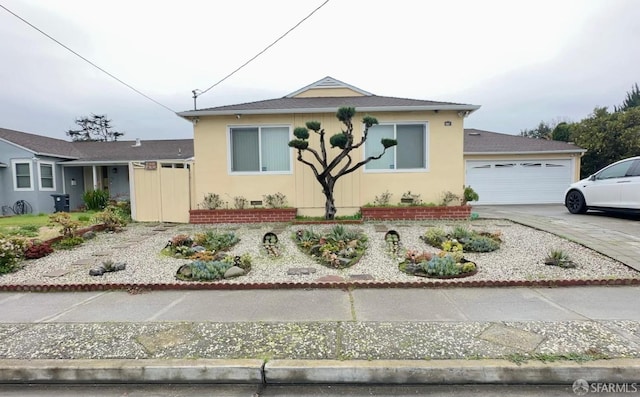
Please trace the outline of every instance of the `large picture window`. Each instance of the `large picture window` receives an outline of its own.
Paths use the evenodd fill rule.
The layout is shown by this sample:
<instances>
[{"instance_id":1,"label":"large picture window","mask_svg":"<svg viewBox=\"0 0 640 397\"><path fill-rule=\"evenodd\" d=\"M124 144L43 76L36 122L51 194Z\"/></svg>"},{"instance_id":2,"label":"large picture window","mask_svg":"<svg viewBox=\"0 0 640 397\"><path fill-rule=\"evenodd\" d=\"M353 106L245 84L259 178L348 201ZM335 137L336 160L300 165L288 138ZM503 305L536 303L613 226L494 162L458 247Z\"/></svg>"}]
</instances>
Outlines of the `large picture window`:
<instances>
[{"instance_id":1,"label":"large picture window","mask_svg":"<svg viewBox=\"0 0 640 397\"><path fill-rule=\"evenodd\" d=\"M55 190L54 163L48 163L40 162L39 165L39 180L40 184L39 186L40 190L48 190L52 191Z\"/></svg>"},{"instance_id":2,"label":"large picture window","mask_svg":"<svg viewBox=\"0 0 640 397\"><path fill-rule=\"evenodd\" d=\"M427 168L427 123L413 123L401 124L387 124L375 125L369 129L367 140L365 144L365 157L380 155L384 148L381 143L381 138L389 138L397 140L397 146L388 149L384 156L377 160L373 160L366 164L365 170L423 170Z\"/></svg>"},{"instance_id":3,"label":"large picture window","mask_svg":"<svg viewBox=\"0 0 640 397\"><path fill-rule=\"evenodd\" d=\"M291 168L290 160L291 156L288 144L290 137L289 127L285 126L270 126L266 127L230 127L231 159L231 172L254 172L277 173L290 172Z\"/></svg>"},{"instance_id":4,"label":"large picture window","mask_svg":"<svg viewBox=\"0 0 640 397\"><path fill-rule=\"evenodd\" d=\"M16 160L12 161L12 165L14 177L13 179L14 185L14 190L18 191L33 190L33 184L31 162L26 160L24 161Z\"/></svg>"}]
</instances>

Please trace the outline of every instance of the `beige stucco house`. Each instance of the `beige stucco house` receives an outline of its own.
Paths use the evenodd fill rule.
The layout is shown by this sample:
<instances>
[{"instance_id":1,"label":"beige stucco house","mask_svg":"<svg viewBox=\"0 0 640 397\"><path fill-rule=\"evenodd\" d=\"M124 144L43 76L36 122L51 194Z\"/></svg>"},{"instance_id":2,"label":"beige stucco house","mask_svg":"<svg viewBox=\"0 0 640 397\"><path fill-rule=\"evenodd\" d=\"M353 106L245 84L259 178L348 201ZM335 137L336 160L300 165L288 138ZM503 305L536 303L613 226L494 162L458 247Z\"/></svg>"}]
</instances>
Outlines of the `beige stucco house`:
<instances>
[{"instance_id":1,"label":"beige stucco house","mask_svg":"<svg viewBox=\"0 0 640 397\"><path fill-rule=\"evenodd\" d=\"M341 131L344 127L335 117L338 107L347 106L356 107L354 135L359 139L364 127L359 123L364 115L375 116L380 124L370 129L367 143L355 152L354 162L382 152L381 137L397 139L398 145L388 151L383 157L340 179L334 188L338 216L356 213L362 205L373 202L375 197L386 191L393 194L392 202L397 203L404 192L419 194L424 202L439 202L444 192L462 194L465 178L463 151L465 117L480 107L475 105L378 96L330 77L326 77L282 98L182 112L178 114L192 121L194 125L195 180L193 198L195 205L209 193L217 193L228 200L238 195L250 200L262 200L262 195L280 192L286 195L289 205L298 209L298 214L316 216L324 214L325 199L319 184L307 166L296 160L296 151L286 145L293 137L293 130L311 120L319 120L329 136ZM305 160L314 161L306 152Z\"/></svg>"}]
</instances>

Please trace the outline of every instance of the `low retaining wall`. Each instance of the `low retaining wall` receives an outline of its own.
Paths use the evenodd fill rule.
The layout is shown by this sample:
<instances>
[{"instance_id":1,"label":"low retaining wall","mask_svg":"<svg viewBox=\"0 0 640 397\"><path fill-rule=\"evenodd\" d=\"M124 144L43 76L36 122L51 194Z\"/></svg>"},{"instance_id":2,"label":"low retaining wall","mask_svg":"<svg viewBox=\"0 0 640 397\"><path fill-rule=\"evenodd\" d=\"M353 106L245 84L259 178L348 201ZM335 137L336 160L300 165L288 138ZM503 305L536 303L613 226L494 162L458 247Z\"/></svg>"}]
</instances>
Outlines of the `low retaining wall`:
<instances>
[{"instance_id":1,"label":"low retaining wall","mask_svg":"<svg viewBox=\"0 0 640 397\"><path fill-rule=\"evenodd\" d=\"M466 205L464 206L418 206L384 207L362 207L361 212L364 220L418 220L441 219L468 219L471 214L471 206Z\"/></svg>"},{"instance_id":2,"label":"low retaining wall","mask_svg":"<svg viewBox=\"0 0 640 397\"><path fill-rule=\"evenodd\" d=\"M295 208L269 209L259 208L253 209L227 209L205 210L189 210L190 215L189 222L193 224L237 223L251 223L274 222L290 222L295 219L297 211Z\"/></svg>"}]
</instances>

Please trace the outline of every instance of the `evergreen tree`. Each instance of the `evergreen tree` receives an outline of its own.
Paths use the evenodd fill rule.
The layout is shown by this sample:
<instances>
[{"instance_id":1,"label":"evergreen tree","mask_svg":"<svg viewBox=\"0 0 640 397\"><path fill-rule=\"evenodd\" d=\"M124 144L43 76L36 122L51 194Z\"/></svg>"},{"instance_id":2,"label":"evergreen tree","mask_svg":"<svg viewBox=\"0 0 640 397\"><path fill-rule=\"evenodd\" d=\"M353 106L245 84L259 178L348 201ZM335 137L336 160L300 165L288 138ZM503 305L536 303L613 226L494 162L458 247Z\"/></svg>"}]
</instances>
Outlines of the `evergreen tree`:
<instances>
[{"instance_id":1,"label":"evergreen tree","mask_svg":"<svg viewBox=\"0 0 640 397\"><path fill-rule=\"evenodd\" d=\"M628 109L640 106L640 90L637 83L635 83L631 90L627 92L625 99L620 107L614 107L616 112L620 112L628 110Z\"/></svg>"}]
</instances>

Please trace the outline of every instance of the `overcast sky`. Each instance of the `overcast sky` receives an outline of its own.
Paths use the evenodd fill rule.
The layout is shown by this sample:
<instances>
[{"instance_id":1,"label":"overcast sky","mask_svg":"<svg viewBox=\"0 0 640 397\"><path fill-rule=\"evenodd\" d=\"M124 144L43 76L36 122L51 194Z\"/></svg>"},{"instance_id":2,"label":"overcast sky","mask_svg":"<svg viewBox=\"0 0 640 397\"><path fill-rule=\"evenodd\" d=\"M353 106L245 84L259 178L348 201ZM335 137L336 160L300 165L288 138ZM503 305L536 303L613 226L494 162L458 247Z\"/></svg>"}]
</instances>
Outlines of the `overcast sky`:
<instances>
[{"instance_id":1,"label":"overcast sky","mask_svg":"<svg viewBox=\"0 0 640 397\"><path fill-rule=\"evenodd\" d=\"M474 104L483 106L466 120L465 127L515 134L526 128L534 128L540 121L565 120L577 121L589 115L595 107L619 105L633 84L640 81L640 2L635 0L538 0L534 1L466 0L332 0L285 38L232 77L197 99L200 108L282 97L327 75L378 95ZM325 1L321 0L148 1L144 0L0 0L0 3L110 73L177 112L193 109L192 89L204 90L243 64ZM192 125L168 110L140 96L61 47L10 14L0 8L0 127L66 139L65 131L75 127L74 118L91 114L107 114L116 130L125 132L125 139L192 138Z\"/></svg>"}]
</instances>

